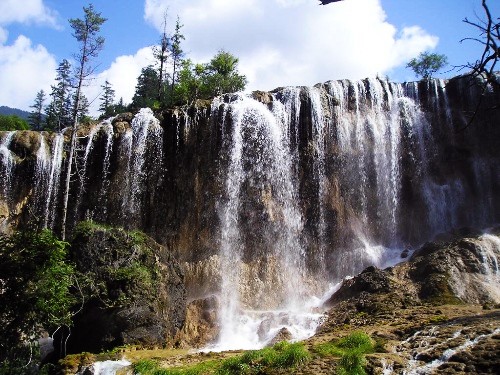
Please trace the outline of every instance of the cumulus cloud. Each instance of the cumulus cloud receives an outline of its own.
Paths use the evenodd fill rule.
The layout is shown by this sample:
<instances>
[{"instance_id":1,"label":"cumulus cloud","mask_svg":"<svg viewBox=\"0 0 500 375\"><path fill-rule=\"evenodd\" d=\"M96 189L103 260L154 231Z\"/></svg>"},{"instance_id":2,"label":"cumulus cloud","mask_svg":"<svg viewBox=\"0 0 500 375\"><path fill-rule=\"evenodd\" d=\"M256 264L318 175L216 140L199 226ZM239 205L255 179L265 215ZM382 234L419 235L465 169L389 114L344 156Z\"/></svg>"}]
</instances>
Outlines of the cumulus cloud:
<instances>
[{"instance_id":1,"label":"cumulus cloud","mask_svg":"<svg viewBox=\"0 0 500 375\"><path fill-rule=\"evenodd\" d=\"M94 116L98 115L98 110L100 103L99 99L102 93L102 87L107 79L115 91L115 100L118 101L121 97L126 104L130 103L135 92L135 87L142 68L154 63L154 60L151 47L146 47L141 49L134 55L127 55L121 56L115 59L108 69L102 72L92 79L91 84L84 89L84 93L91 102L90 113Z\"/></svg>"},{"instance_id":2,"label":"cumulus cloud","mask_svg":"<svg viewBox=\"0 0 500 375\"><path fill-rule=\"evenodd\" d=\"M19 36L12 45L5 45L6 38L2 39L2 29L0 27L0 48L0 75L1 79L0 104L27 110L33 102L38 91L44 89L46 93L50 92L50 86L53 82L55 77L55 70L57 65L54 57L41 45L33 46L31 41L24 36Z\"/></svg>"},{"instance_id":3,"label":"cumulus cloud","mask_svg":"<svg viewBox=\"0 0 500 375\"><path fill-rule=\"evenodd\" d=\"M2 0L0 3L0 24L4 25L15 22L24 23L28 23L30 22L42 24L48 24L53 26L57 26L57 14L43 3L43 0L25 0L21 1L17 0Z\"/></svg>"},{"instance_id":4,"label":"cumulus cloud","mask_svg":"<svg viewBox=\"0 0 500 375\"><path fill-rule=\"evenodd\" d=\"M55 77L56 62L54 57L50 54L44 46L40 45L33 46L31 40L21 34L11 44L7 44L9 34L6 26L13 23L29 23L44 24L57 28L57 14L45 5L42 0L1 0L0 5L0 75L1 79L0 104L27 110L34 100L37 92L42 89L48 93Z\"/></svg>"},{"instance_id":5,"label":"cumulus cloud","mask_svg":"<svg viewBox=\"0 0 500 375\"><path fill-rule=\"evenodd\" d=\"M164 12L168 10L171 26L178 14L185 26L183 30L186 37L185 48L196 61L206 61L222 47L240 58L240 69L249 79L249 89L269 89L285 85L309 85L331 79L357 79L387 72L423 51L434 48L439 40L416 25L399 31L388 22L380 0L351 0L321 7L313 0L194 0L187 2L180 0L145 0L145 18L161 32Z\"/></svg>"}]
</instances>

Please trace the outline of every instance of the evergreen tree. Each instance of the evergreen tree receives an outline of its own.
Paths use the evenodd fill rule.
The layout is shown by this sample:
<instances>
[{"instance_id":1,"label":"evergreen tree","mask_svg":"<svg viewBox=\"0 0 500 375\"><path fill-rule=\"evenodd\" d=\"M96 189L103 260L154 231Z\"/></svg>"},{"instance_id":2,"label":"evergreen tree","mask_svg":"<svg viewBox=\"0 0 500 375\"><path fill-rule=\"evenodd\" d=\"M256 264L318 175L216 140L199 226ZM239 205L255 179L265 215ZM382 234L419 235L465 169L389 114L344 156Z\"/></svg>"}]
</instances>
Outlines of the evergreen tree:
<instances>
[{"instance_id":1,"label":"evergreen tree","mask_svg":"<svg viewBox=\"0 0 500 375\"><path fill-rule=\"evenodd\" d=\"M184 57L184 53L181 47L181 41L185 39L184 35L180 33L183 26L180 22L179 16L177 18L174 35L172 37L171 42L171 49L170 47L172 63L173 67L171 79L171 100L173 100L175 83L177 83L177 69L181 66L182 58Z\"/></svg>"},{"instance_id":2,"label":"evergreen tree","mask_svg":"<svg viewBox=\"0 0 500 375\"><path fill-rule=\"evenodd\" d=\"M83 120L88 119L89 115L89 110L90 104L88 100L84 94L82 93L80 96L79 105L77 113L77 117L78 123L87 122Z\"/></svg>"},{"instance_id":3,"label":"evergreen tree","mask_svg":"<svg viewBox=\"0 0 500 375\"><path fill-rule=\"evenodd\" d=\"M115 112L114 105L114 99L115 91L112 87L110 83L106 80L104 85L100 87L104 90L100 99L101 103L99 109L102 113L103 116L106 117L112 116Z\"/></svg>"},{"instance_id":4,"label":"evergreen tree","mask_svg":"<svg viewBox=\"0 0 500 375\"><path fill-rule=\"evenodd\" d=\"M114 106L114 110L115 114L122 113L126 111L127 110L127 106L124 104L123 97L121 97L116 105Z\"/></svg>"},{"instance_id":5,"label":"evergreen tree","mask_svg":"<svg viewBox=\"0 0 500 375\"><path fill-rule=\"evenodd\" d=\"M41 90L37 93L34 104L29 107L34 109L29 116L29 122L32 129L37 130L41 130L43 127L43 114L42 112L44 108L44 103L46 96L44 90Z\"/></svg>"},{"instance_id":6,"label":"evergreen tree","mask_svg":"<svg viewBox=\"0 0 500 375\"><path fill-rule=\"evenodd\" d=\"M152 65L150 65L142 69L141 74L138 78L135 93L133 98L131 107L134 109L140 109L138 108L148 107L156 109L159 108L158 93L158 83L159 79L158 72Z\"/></svg>"},{"instance_id":7,"label":"evergreen tree","mask_svg":"<svg viewBox=\"0 0 500 375\"><path fill-rule=\"evenodd\" d=\"M51 94L50 92L51 101L45 110L46 118L46 127L50 129L60 130L71 125L72 102L71 65L65 58L59 65L56 70L57 74L56 79L56 85L51 86Z\"/></svg>"},{"instance_id":8,"label":"evergreen tree","mask_svg":"<svg viewBox=\"0 0 500 375\"><path fill-rule=\"evenodd\" d=\"M156 84L157 92L156 98L160 103L164 98L164 93L165 87L164 83L166 76L165 72L168 56L171 46L171 42L169 37L166 32L167 20L167 14L165 11L163 22L163 32L161 37L159 46L153 46L153 53L154 57L157 61L158 67L157 80Z\"/></svg>"},{"instance_id":9,"label":"evergreen tree","mask_svg":"<svg viewBox=\"0 0 500 375\"><path fill-rule=\"evenodd\" d=\"M89 65L92 58L97 57L104 45L104 38L98 35L101 27L107 19L101 17L101 13L95 11L92 4L87 7L83 7L84 15L84 19L70 19L69 22L73 30L73 35L80 44L80 48L79 53L75 56L78 62L76 73L76 82L77 82L72 116L73 124L73 128L67 164L65 186L63 194L63 211L61 227L61 236L64 241L66 234L66 224L68 203L72 168L76 146L77 127L81 105L82 91L84 80L93 72L93 68Z\"/></svg>"}]
</instances>

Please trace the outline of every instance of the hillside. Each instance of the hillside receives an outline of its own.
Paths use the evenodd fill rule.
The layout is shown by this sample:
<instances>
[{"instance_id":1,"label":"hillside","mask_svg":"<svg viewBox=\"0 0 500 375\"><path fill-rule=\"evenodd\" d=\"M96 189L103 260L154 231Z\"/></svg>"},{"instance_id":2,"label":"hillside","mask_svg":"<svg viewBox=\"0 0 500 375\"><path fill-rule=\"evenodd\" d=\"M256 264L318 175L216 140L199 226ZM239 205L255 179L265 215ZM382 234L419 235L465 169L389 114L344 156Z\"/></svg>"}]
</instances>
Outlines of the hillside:
<instances>
[{"instance_id":1,"label":"hillside","mask_svg":"<svg viewBox=\"0 0 500 375\"><path fill-rule=\"evenodd\" d=\"M0 115L16 115L22 118L23 119L28 120L28 119L30 112L22 110L16 108L12 108L7 106L0 106Z\"/></svg>"}]
</instances>

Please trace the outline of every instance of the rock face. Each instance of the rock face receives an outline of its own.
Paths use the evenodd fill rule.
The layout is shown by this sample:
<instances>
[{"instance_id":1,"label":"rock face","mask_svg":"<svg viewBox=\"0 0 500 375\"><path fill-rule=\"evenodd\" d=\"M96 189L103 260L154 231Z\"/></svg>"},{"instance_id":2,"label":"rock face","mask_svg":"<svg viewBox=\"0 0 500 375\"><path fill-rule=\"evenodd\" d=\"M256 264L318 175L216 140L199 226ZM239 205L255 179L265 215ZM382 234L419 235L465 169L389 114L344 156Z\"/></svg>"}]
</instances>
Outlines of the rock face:
<instances>
[{"instance_id":1,"label":"rock face","mask_svg":"<svg viewBox=\"0 0 500 375\"><path fill-rule=\"evenodd\" d=\"M203 299L213 294L239 302L235 309L279 309L326 289L327 281L358 273L369 265L381 266L389 257L391 249L417 246L441 233L464 226L484 228L500 220L500 111L486 110L500 101L500 92L487 91L473 125L467 126L467 113L474 111L481 91L462 77L448 81L436 80L399 84L376 79L332 81L312 87L290 87L248 96L229 94L189 107L167 111L160 122L146 109L133 116L125 115L80 130L77 165L79 176L71 182L71 204L69 208L69 233L80 220L87 218L110 225L142 230L170 250L186 271L186 285L189 300ZM33 224L59 230L68 135L33 132L1 133L0 144L0 230Z\"/></svg>"},{"instance_id":2,"label":"rock face","mask_svg":"<svg viewBox=\"0 0 500 375\"><path fill-rule=\"evenodd\" d=\"M68 349L72 352L92 351L96 352L127 344L149 347L171 345L175 336L181 328L185 320L186 299L182 271L168 250L140 232L129 232L119 229L107 229L89 222L83 222L76 229L71 248L71 256L77 270L81 275L80 284L84 298L84 303L80 311L74 316L74 327L68 341Z\"/></svg>"}]
</instances>

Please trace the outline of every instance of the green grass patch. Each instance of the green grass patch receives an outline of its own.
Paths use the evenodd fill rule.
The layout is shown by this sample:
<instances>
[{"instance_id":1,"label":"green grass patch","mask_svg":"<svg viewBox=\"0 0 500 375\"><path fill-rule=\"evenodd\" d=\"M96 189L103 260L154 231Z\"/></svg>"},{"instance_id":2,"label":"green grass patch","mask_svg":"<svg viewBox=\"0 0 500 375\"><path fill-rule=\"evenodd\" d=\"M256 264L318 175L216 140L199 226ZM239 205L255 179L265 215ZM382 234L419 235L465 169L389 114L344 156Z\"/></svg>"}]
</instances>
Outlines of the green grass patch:
<instances>
[{"instance_id":1,"label":"green grass patch","mask_svg":"<svg viewBox=\"0 0 500 375\"><path fill-rule=\"evenodd\" d=\"M153 360L148 359L140 360L134 364L134 373L142 375L254 375L267 373L266 370L277 369L291 369L307 362L310 358L310 354L302 343L289 343L283 342L277 344L271 348L266 348L259 350L248 351L243 354L221 360L209 360L188 366L172 368L162 368L158 362Z\"/></svg>"},{"instance_id":2,"label":"green grass patch","mask_svg":"<svg viewBox=\"0 0 500 375\"><path fill-rule=\"evenodd\" d=\"M365 360L364 355L375 351L375 345L372 339L365 332L355 331L349 335L335 341L319 344L313 350L322 356L329 356L340 357L339 364L337 371L338 375L365 375L366 373L364 368L365 364Z\"/></svg>"}]
</instances>

